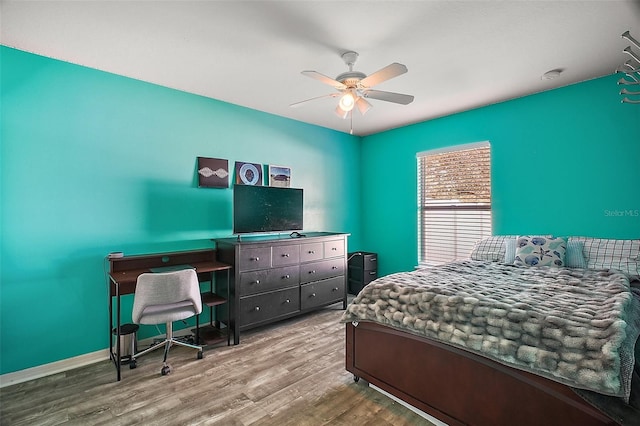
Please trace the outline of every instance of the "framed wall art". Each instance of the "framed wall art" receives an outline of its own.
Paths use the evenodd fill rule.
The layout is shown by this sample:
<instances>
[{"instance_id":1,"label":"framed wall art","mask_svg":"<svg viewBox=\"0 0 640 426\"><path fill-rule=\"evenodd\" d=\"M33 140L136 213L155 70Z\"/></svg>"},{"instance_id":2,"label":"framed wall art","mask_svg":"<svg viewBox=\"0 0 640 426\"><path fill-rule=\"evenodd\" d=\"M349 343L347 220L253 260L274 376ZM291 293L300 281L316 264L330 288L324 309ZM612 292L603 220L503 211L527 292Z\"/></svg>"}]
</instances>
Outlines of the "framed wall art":
<instances>
[{"instance_id":1,"label":"framed wall art","mask_svg":"<svg viewBox=\"0 0 640 426\"><path fill-rule=\"evenodd\" d=\"M263 186L263 173L261 164L254 163L240 162L235 162L236 178L236 184L249 185L259 186Z\"/></svg>"},{"instance_id":2,"label":"framed wall art","mask_svg":"<svg viewBox=\"0 0 640 426\"><path fill-rule=\"evenodd\" d=\"M291 168L287 167L273 165L269 165L269 186L276 187L281 187L286 188L290 187L291 173Z\"/></svg>"},{"instance_id":3,"label":"framed wall art","mask_svg":"<svg viewBox=\"0 0 640 426\"><path fill-rule=\"evenodd\" d=\"M198 176L198 186L201 187L224 188L228 188L229 184L229 171L228 160L214 158L198 157L198 164L197 168Z\"/></svg>"}]
</instances>

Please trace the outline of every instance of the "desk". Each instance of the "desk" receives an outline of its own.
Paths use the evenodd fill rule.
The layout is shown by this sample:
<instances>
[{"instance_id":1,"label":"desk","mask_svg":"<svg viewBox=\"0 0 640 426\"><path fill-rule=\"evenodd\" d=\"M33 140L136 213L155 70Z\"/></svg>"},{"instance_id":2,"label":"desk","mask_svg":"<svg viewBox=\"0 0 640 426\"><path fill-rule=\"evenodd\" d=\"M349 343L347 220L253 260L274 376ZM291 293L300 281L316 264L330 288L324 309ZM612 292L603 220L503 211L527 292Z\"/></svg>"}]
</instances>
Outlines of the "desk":
<instances>
[{"instance_id":1,"label":"desk","mask_svg":"<svg viewBox=\"0 0 640 426\"><path fill-rule=\"evenodd\" d=\"M230 276L229 271L233 266L216 261L216 251L212 249L199 250L129 256L119 258L109 259L110 267L109 273L110 283L109 312L109 327L110 357L117 369L117 381L121 380L121 351L120 342L121 320L121 296L134 293L138 276L143 273L151 272L151 269L179 265L189 265L196 269L199 281L211 281L211 292L202 294L203 304L211 307L223 303L230 303L229 290ZM230 335L233 307L229 306L227 310L227 344L230 344ZM226 275L226 281L220 282L216 279L216 287L214 293L214 276L219 273ZM196 341L199 342L199 316L196 316ZM116 323L114 328L113 320L113 305L114 297L116 304ZM114 354L112 333L115 327L116 331L116 349ZM221 290L226 291L226 298L220 296Z\"/></svg>"}]
</instances>

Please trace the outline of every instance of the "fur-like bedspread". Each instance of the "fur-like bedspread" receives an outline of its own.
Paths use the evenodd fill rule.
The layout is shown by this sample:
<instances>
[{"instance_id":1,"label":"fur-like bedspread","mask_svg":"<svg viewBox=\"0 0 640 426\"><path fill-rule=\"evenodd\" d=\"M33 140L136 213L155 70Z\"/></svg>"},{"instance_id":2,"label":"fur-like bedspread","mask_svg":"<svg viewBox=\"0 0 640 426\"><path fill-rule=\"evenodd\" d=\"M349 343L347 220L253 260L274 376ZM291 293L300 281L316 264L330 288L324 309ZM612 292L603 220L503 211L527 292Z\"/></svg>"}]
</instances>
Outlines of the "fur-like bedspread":
<instances>
[{"instance_id":1,"label":"fur-like bedspread","mask_svg":"<svg viewBox=\"0 0 640 426\"><path fill-rule=\"evenodd\" d=\"M611 270L600 270L518 266L492 262L460 261L424 270L389 275L375 280L364 288L348 307L341 322L371 321L431 338L475 352L508 365L541 375L573 387L590 390L603 394L621 397L628 401L634 362L634 345L640 333L640 297L632 292L627 275Z\"/></svg>"}]
</instances>

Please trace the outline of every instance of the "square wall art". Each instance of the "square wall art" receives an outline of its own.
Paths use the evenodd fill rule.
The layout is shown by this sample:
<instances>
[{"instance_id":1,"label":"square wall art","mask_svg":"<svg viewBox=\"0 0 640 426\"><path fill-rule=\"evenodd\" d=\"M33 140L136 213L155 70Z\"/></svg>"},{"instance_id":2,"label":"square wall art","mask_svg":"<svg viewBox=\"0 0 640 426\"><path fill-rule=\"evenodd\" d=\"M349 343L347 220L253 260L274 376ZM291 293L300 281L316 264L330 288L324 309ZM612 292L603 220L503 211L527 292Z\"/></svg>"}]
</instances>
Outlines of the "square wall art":
<instances>
[{"instance_id":1,"label":"square wall art","mask_svg":"<svg viewBox=\"0 0 640 426\"><path fill-rule=\"evenodd\" d=\"M228 188L229 184L229 173L228 160L212 158L198 157L198 187Z\"/></svg>"},{"instance_id":2,"label":"square wall art","mask_svg":"<svg viewBox=\"0 0 640 426\"><path fill-rule=\"evenodd\" d=\"M263 178L262 165L256 163L236 162L236 184L249 185L259 186L263 186Z\"/></svg>"},{"instance_id":3,"label":"square wall art","mask_svg":"<svg viewBox=\"0 0 640 426\"><path fill-rule=\"evenodd\" d=\"M269 167L269 185L273 187L281 187L286 188L290 187L291 173L291 169L287 167L271 165Z\"/></svg>"}]
</instances>

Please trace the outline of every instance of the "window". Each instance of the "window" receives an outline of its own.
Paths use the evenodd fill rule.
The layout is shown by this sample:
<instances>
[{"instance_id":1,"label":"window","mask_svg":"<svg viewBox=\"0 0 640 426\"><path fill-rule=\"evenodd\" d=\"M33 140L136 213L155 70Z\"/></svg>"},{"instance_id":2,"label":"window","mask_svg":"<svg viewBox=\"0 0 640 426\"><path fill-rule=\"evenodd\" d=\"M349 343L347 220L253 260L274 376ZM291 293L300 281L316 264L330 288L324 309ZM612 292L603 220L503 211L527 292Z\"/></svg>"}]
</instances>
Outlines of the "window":
<instances>
[{"instance_id":1,"label":"window","mask_svg":"<svg viewBox=\"0 0 640 426\"><path fill-rule=\"evenodd\" d=\"M423 152L417 155L418 171L418 258L420 266L430 266L468 257L476 241L491 235L491 182L490 147L489 142L476 143Z\"/></svg>"}]
</instances>

